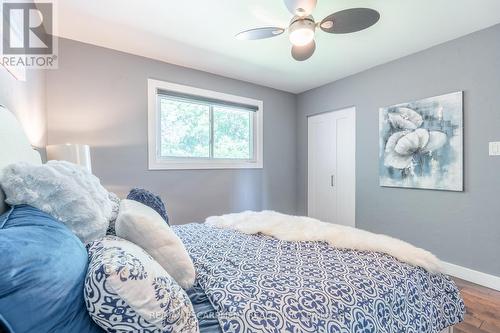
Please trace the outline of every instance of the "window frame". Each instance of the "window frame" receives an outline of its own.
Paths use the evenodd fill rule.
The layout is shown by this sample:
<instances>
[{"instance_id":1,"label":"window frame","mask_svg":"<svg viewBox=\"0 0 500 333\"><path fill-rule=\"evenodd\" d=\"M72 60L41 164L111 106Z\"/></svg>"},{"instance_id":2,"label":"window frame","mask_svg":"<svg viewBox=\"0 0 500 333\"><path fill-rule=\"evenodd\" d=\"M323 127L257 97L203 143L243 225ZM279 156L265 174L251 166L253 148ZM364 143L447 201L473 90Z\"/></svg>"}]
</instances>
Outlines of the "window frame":
<instances>
[{"instance_id":1,"label":"window frame","mask_svg":"<svg viewBox=\"0 0 500 333\"><path fill-rule=\"evenodd\" d=\"M149 170L186 170L209 169L254 169L263 168L263 101L240 96L173 83L154 79L148 79L148 164ZM258 109L253 112L253 142L251 142L253 150L253 156L249 159L230 159L208 158L172 157L160 157L160 111L158 94L165 94L165 92L169 92L188 95L231 103L253 106Z\"/></svg>"}]
</instances>

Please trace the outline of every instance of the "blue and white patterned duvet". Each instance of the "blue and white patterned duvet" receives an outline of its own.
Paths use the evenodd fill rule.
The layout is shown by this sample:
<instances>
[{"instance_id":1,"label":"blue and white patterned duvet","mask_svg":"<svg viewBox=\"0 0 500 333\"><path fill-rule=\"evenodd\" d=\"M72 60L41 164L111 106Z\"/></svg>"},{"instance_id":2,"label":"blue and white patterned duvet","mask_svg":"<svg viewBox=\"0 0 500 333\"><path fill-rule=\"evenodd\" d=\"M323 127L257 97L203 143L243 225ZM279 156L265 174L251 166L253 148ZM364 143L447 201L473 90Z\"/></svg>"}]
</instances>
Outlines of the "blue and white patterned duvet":
<instances>
[{"instance_id":1,"label":"blue and white patterned duvet","mask_svg":"<svg viewBox=\"0 0 500 333\"><path fill-rule=\"evenodd\" d=\"M223 332L312 332L359 333L382 332L386 333L407 332L423 333L438 332L463 320L464 304L454 283L445 275L428 273L424 270L398 261L393 257L379 253L336 249L323 242L289 242L262 235L246 235L233 230L219 229L203 224L191 224L174 227L193 259L197 274L197 280L216 309Z\"/></svg>"}]
</instances>

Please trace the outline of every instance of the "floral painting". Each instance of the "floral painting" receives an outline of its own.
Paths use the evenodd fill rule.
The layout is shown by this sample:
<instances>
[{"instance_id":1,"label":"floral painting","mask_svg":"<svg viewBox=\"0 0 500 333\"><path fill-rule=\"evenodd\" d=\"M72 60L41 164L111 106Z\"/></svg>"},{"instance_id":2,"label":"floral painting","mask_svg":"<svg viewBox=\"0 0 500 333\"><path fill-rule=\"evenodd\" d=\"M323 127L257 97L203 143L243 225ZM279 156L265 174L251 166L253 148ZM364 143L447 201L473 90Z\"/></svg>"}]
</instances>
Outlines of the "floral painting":
<instances>
[{"instance_id":1,"label":"floral painting","mask_svg":"<svg viewBox=\"0 0 500 333\"><path fill-rule=\"evenodd\" d=\"M408 103L400 104L380 109L379 122L380 141L379 146L379 173L381 186L459 191L463 191L463 102L462 91Z\"/></svg>"}]
</instances>

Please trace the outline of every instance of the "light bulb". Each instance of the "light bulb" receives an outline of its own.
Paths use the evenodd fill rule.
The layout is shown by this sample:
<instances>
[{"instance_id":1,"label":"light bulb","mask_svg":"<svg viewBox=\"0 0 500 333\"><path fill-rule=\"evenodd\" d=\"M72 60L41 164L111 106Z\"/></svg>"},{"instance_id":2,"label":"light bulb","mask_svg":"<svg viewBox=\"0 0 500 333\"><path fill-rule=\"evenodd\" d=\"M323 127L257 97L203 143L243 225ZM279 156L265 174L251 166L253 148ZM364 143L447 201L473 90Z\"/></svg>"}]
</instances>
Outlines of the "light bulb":
<instances>
[{"instance_id":1,"label":"light bulb","mask_svg":"<svg viewBox=\"0 0 500 333\"><path fill-rule=\"evenodd\" d=\"M291 43L296 46L303 46L309 44L314 38L315 30L315 26L314 21L307 19L301 19L296 21L291 24L290 29L289 38Z\"/></svg>"},{"instance_id":2,"label":"light bulb","mask_svg":"<svg viewBox=\"0 0 500 333\"><path fill-rule=\"evenodd\" d=\"M296 46L303 46L309 44L314 38L314 33L312 30L308 29L298 29L292 32L291 31L289 38L291 43Z\"/></svg>"}]
</instances>

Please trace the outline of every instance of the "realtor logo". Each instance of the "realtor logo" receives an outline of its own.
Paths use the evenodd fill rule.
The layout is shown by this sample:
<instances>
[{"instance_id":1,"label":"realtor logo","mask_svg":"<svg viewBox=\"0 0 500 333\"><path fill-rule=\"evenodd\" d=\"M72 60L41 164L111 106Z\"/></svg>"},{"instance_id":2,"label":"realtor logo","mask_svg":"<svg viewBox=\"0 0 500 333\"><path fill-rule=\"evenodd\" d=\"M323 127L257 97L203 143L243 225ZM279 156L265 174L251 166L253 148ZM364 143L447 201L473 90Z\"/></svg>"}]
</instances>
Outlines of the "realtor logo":
<instances>
[{"instance_id":1,"label":"realtor logo","mask_svg":"<svg viewBox=\"0 0 500 333\"><path fill-rule=\"evenodd\" d=\"M54 21L53 19L54 7L52 2L39 3L27 2L9 2L2 2L2 51L1 64L7 67L14 67L18 66L47 69L57 67L57 57L55 53L56 39L53 35Z\"/></svg>"},{"instance_id":2,"label":"realtor logo","mask_svg":"<svg viewBox=\"0 0 500 333\"><path fill-rule=\"evenodd\" d=\"M33 3L3 3L3 11L4 15L3 26L3 39L5 42L3 50L3 54L52 54L52 3L44 3L36 5ZM14 19L22 19L21 30L18 34L20 38L15 38L16 27Z\"/></svg>"}]
</instances>

